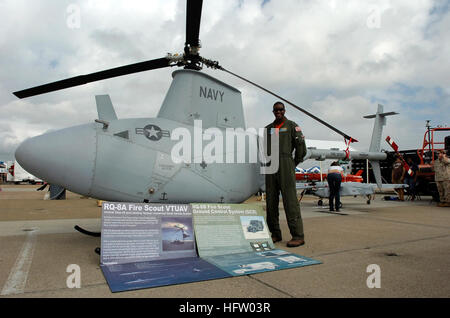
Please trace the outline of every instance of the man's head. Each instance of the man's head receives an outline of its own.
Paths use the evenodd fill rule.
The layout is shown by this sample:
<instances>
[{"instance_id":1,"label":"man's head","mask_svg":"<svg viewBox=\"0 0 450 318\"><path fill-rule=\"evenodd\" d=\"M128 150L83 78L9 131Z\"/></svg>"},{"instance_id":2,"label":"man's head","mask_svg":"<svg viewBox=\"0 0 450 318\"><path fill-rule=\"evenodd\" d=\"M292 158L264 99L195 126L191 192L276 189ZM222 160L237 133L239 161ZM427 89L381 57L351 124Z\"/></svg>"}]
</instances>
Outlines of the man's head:
<instances>
[{"instance_id":1,"label":"man's head","mask_svg":"<svg viewBox=\"0 0 450 318\"><path fill-rule=\"evenodd\" d=\"M273 106L273 111L274 115L277 120L280 120L284 118L285 110L284 104L280 102L276 102Z\"/></svg>"},{"instance_id":2,"label":"man's head","mask_svg":"<svg viewBox=\"0 0 450 318\"><path fill-rule=\"evenodd\" d=\"M443 150L439 150L438 157L440 159L442 159L444 157L445 153L445 151Z\"/></svg>"}]
</instances>

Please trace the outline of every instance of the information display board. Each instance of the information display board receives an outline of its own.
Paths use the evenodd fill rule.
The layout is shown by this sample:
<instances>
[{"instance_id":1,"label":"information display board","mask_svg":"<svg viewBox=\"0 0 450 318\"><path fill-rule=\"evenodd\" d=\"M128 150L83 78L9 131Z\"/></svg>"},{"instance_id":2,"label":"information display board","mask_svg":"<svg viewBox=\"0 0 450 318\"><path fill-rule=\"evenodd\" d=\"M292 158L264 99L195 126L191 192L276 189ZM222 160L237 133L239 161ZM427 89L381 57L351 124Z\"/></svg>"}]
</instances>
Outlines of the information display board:
<instances>
[{"instance_id":1,"label":"information display board","mask_svg":"<svg viewBox=\"0 0 450 318\"><path fill-rule=\"evenodd\" d=\"M139 203L104 202L102 208L101 268L112 292L223 278L316 264L322 262L275 248L264 218L264 211L258 205L242 204L161 204Z\"/></svg>"},{"instance_id":2,"label":"information display board","mask_svg":"<svg viewBox=\"0 0 450 318\"><path fill-rule=\"evenodd\" d=\"M257 206L248 204L192 204L194 219L195 233L197 241L200 257L208 257L212 256L248 252L270 250L274 248L264 217L264 211Z\"/></svg>"},{"instance_id":3,"label":"information display board","mask_svg":"<svg viewBox=\"0 0 450 318\"><path fill-rule=\"evenodd\" d=\"M101 263L101 268L112 292L175 284L228 277L230 275L198 257L196 252L191 205L103 202L102 210Z\"/></svg>"},{"instance_id":4,"label":"information display board","mask_svg":"<svg viewBox=\"0 0 450 318\"><path fill-rule=\"evenodd\" d=\"M127 203L104 202L102 214L102 235L101 264L109 264L128 263L132 262L197 256L193 228L191 206L187 205Z\"/></svg>"},{"instance_id":5,"label":"information display board","mask_svg":"<svg viewBox=\"0 0 450 318\"><path fill-rule=\"evenodd\" d=\"M248 204L191 204L194 217L194 227L198 248L199 256L233 276L237 276L289 268L320 264L322 262L275 248L271 239L264 217L264 212L260 206Z\"/></svg>"}]
</instances>

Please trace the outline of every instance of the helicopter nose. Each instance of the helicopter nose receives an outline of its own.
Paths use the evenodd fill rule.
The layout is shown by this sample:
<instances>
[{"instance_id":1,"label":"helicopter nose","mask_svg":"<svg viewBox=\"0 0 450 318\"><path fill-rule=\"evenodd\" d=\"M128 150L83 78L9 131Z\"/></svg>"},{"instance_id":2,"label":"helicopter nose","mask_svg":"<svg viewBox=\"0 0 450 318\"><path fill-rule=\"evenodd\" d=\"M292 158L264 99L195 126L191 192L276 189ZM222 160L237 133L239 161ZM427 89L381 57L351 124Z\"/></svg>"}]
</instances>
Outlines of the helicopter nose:
<instances>
[{"instance_id":1,"label":"helicopter nose","mask_svg":"<svg viewBox=\"0 0 450 318\"><path fill-rule=\"evenodd\" d=\"M84 195L88 195L92 184L95 159L96 145L96 133L95 126L91 125L84 125L63 129L27 139L16 149L15 156L17 161L28 172L51 184L59 185L71 191Z\"/></svg>"}]
</instances>

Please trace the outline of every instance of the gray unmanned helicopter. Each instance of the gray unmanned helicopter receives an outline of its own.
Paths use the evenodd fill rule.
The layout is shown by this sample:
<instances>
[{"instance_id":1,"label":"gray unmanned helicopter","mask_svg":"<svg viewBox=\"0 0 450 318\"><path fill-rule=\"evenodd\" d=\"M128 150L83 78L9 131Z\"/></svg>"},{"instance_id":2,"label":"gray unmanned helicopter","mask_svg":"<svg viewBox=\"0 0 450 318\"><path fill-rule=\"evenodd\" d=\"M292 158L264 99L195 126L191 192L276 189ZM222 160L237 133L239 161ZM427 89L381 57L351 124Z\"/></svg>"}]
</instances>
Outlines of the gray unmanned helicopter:
<instances>
[{"instance_id":1,"label":"gray unmanned helicopter","mask_svg":"<svg viewBox=\"0 0 450 318\"><path fill-rule=\"evenodd\" d=\"M91 123L51 132L25 140L16 151L16 159L26 170L51 184L58 185L79 194L103 200L127 202L178 203L201 202L240 203L259 191L264 185L264 178L260 175L260 162L209 162L193 145L181 154L191 160L185 161L174 160L172 149L178 144L173 137L180 128L194 136L199 131L204 134L208 131L223 132L228 129L246 129L241 94L237 89L201 72L203 66L227 72L248 82L284 101L343 136L347 141L352 138L312 114L262 87L223 68L218 62L206 59L199 55L200 44L199 35L202 6L202 0L187 0L186 39L183 55L169 54L164 57L70 78L15 92L16 97L24 98L111 78L139 72L177 66L185 69L173 71L173 80L156 118L118 119L108 94L96 96L98 119ZM231 156L243 155L247 158L254 152L249 146L235 144ZM378 160L384 154L377 152L373 156ZM201 140L202 148L207 143ZM201 121L201 128L195 125ZM222 151L218 147L215 154Z\"/></svg>"}]
</instances>

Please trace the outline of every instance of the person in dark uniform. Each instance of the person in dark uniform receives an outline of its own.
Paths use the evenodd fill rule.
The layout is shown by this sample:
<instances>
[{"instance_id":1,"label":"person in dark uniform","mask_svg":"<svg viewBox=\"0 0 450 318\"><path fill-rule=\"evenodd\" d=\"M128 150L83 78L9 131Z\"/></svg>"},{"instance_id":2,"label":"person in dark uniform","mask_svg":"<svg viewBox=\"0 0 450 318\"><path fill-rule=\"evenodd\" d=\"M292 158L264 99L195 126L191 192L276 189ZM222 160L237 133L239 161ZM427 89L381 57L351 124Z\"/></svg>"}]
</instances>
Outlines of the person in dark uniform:
<instances>
[{"instance_id":1,"label":"person in dark uniform","mask_svg":"<svg viewBox=\"0 0 450 318\"><path fill-rule=\"evenodd\" d=\"M279 137L279 168L277 172L272 174L266 174L265 178L266 184L266 200L267 222L274 243L282 240L282 235L279 223L279 195L281 190L281 192L288 225L292 239L287 244L288 247L295 247L303 245L305 242L300 207L297 197L295 173L295 168L303 159L306 154L306 146L303 134L300 128L295 122L288 120L285 116L285 109L284 104L280 102L276 102L273 106L273 111L275 118L274 122L266 126L267 153L270 157L270 134L277 134Z\"/></svg>"},{"instance_id":2,"label":"person in dark uniform","mask_svg":"<svg viewBox=\"0 0 450 318\"><path fill-rule=\"evenodd\" d=\"M404 182L404 183L408 185L408 189L407 190L411 195L411 201L415 200L416 193L415 186L416 188L417 178L418 167L417 164L412 160L411 156L407 158L407 163L411 171L411 175L407 172L405 173Z\"/></svg>"},{"instance_id":3,"label":"person in dark uniform","mask_svg":"<svg viewBox=\"0 0 450 318\"><path fill-rule=\"evenodd\" d=\"M391 178L393 184L403 184L404 180L405 173L406 171L402 162L399 156L397 156L392 168L392 174ZM398 197L400 201L404 201L404 192L403 188L399 188L394 190L398 193Z\"/></svg>"}]
</instances>

